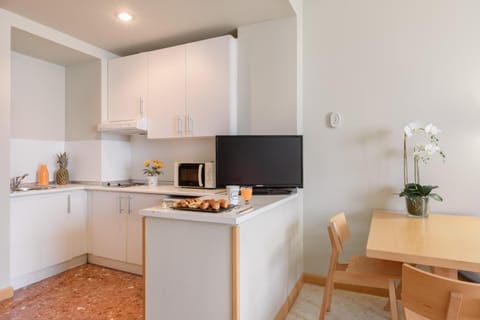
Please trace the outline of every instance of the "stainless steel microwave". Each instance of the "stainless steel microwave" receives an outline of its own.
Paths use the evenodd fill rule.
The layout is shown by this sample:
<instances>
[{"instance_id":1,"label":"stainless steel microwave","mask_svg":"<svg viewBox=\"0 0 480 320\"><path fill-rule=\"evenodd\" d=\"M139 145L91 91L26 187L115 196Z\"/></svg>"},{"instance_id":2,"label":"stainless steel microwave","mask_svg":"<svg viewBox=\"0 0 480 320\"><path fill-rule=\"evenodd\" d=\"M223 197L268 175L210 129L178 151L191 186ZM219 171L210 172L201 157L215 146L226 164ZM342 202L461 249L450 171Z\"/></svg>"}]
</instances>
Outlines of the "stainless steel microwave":
<instances>
[{"instance_id":1,"label":"stainless steel microwave","mask_svg":"<svg viewBox=\"0 0 480 320\"><path fill-rule=\"evenodd\" d=\"M216 180L215 175L216 173L215 164L212 160L207 162L174 162L174 185L178 187L203 188L216 188Z\"/></svg>"}]
</instances>

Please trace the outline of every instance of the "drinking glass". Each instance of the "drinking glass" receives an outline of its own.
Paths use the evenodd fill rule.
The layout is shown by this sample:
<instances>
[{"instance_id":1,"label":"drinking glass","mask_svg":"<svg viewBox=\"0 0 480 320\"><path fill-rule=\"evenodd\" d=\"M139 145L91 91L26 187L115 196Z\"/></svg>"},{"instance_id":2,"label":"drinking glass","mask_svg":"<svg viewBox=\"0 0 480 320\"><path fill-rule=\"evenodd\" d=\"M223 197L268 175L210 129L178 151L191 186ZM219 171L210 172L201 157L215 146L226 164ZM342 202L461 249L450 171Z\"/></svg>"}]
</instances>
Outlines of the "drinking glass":
<instances>
[{"instance_id":1,"label":"drinking glass","mask_svg":"<svg viewBox=\"0 0 480 320\"><path fill-rule=\"evenodd\" d=\"M249 204L249 200L250 201L252 197L253 191L251 186L244 186L243 188L242 186L240 190L241 194L241 195L245 202L245 204Z\"/></svg>"}]
</instances>

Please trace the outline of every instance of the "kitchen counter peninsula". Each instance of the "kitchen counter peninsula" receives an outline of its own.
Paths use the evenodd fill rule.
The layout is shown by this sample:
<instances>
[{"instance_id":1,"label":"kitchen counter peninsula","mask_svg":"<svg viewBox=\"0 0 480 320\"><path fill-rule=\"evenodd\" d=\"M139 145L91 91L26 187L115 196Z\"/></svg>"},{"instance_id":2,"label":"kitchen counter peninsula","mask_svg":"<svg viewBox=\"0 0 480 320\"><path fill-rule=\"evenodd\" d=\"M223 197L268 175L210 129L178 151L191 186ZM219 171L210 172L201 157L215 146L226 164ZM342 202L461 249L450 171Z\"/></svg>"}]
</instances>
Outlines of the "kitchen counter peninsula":
<instances>
[{"instance_id":1,"label":"kitchen counter peninsula","mask_svg":"<svg viewBox=\"0 0 480 320\"><path fill-rule=\"evenodd\" d=\"M297 290L302 272L302 193L300 189L297 193L286 195L270 195L254 196L249 207L243 205L222 213L193 212L176 210L162 205L141 210L140 214L144 216L144 238L145 311L147 320L160 319L237 319L253 320L274 319L279 312L284 312L285 304L289 295ZM227 197L224 194L204 197L209 198Z\"/></svg>"}]
</instances>

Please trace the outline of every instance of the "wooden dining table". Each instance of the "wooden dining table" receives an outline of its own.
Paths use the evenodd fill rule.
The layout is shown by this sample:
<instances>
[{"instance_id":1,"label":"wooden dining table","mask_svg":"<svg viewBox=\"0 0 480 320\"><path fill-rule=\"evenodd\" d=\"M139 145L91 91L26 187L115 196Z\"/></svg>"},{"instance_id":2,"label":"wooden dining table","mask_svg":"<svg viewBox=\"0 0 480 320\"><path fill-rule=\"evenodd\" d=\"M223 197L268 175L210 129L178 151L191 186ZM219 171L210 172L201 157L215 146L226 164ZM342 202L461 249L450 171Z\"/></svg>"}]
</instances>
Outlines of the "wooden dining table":
<instances>
[{"instance_id":1,"label":"wooden dining table","mask_svg":"<svg viewBox=\"0 0 480 320\"><path fill-rule=\"evenodd\" d=\"M405 212L380 210L373 210L367 245L366 255L370 257L415 264L431 266L434 273L451 278L457 278L457 270L480 272L480 217L450 214L439 214L431 213L427 218L409 218Z\"/></svg>"}]
</instances>

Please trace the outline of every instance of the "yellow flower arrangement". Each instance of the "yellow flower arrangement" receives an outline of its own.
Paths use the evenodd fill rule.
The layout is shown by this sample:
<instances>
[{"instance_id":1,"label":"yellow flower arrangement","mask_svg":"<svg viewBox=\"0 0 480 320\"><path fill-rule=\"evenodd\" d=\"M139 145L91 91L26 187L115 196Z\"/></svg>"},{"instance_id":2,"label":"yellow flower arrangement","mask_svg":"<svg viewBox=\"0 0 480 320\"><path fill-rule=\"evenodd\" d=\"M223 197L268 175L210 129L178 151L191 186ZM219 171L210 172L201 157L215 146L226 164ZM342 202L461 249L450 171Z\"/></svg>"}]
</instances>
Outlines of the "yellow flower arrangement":
<instances>
[{"instance_id":1,"label":"yellow flower arrangement","mask_svg":"<svg viewBox=\"0 0 480 320\"><path fill-rule=\"evenodd\" d=\"M162 174L162 171L159 169L162 169L164 165L163 164L161 161L157 160L145 160L144 162L144 166L143 173L148 176L156 176Z\"/></svg>"}]
</instances>

